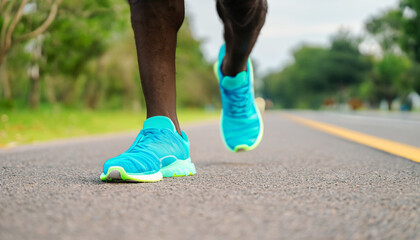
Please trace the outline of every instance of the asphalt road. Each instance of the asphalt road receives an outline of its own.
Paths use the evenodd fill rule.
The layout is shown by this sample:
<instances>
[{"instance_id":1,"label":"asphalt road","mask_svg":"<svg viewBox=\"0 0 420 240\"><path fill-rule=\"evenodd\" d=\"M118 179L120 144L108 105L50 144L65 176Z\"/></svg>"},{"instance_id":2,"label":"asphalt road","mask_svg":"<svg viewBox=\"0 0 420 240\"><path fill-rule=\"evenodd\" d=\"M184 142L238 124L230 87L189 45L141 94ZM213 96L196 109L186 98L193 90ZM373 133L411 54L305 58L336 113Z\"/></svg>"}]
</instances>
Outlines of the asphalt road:
<instances>
[{"instance_id":1,"label":"asphalt road","mask_svg":"<svg viewBox=\"0 0 420 240\"><path fill-rule=\"evenodd\" d=\"M287 119L278 112L265 113L265 136L259 148L251 152L234 154L227 151L220 140L217 122L185 126L185 130L190 137L192 148L191 156L197 167L198 175L190 177L165 179L160 183L140 184L102 183L99 178L103 161L125 150L135 138L135 134L129 134L65 141L0 150L0 240L15 239L420 239L420 164L326 134ZM310 118L338 123L345 127L361 131L368 127L339 120L344 116L313 113L291 113ZM406 141L420 142L420 134L412 134ZM397 126L394 121L388 121L389 130ZM403 139L404 132L399 131L400 136L391 140ZM388 135L377 129L375 133Z\"/></svg>"}]
</instances>

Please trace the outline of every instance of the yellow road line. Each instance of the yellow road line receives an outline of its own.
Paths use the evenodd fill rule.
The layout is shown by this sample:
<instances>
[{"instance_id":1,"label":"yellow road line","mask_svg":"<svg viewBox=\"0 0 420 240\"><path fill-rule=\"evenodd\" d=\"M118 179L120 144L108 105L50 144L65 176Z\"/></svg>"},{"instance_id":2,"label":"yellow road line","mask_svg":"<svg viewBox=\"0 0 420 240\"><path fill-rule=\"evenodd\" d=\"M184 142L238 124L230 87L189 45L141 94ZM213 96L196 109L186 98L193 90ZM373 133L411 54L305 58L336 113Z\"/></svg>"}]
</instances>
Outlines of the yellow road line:
<instances>
[{"instance_id":1,"label":"yellow road line","mask_svg":"<svg viewBox=\"0 0 420 240\"><path fill-rule=\"evenodd\" d=\"M333 125L320 122L303 118L288 114L283 114L289 119L298 122L305 125L328 133L349 140L381 150L395 155L409 159L416 162L420 162L420 148L381 138L350 130Z\"/></svg>"}]
</instances>

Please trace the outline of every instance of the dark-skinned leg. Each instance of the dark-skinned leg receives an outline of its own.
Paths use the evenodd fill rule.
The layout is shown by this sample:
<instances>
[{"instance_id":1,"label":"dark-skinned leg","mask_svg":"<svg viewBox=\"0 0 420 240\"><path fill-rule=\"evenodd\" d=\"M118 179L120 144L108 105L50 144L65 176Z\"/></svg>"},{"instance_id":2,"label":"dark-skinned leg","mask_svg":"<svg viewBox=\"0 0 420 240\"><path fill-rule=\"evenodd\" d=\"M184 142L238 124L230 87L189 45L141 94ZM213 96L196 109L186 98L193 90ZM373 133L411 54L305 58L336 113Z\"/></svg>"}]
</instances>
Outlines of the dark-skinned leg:
<instances>
[{"instance_id":1,"label":"dark-skinned leg","mask_svg":"<svg viewBox=\"0 0 420 240\"><path fill-rule=\"evenodd\" d=\"M264 24L267 10L267 5L266 0L217 0L217 9L220 17L224 24L224 28L225 48L220 48L218 60L215 65L215 71L219 82L222 104L221 129L221 136L227 148L234 152L249 151L257 147L262 139L264 131L262 117L255 102L254 95L252 63L247 64L249 56L259 35L261 29Z\"/></svg>"},{"instance_id":2,"label":"dark-skinned leg","mask_svg":"<svg viewBox=\"0 0 420 240\"><path fill-rule=\"evenodd\" d=\"M194 175L196 172L195 167L190 158L190 147L188 139L184 133L180 131L176 113L175 64L175 56L177 33L184 19L184 0L129 0L131 12L131 19L135 37L141 80L147 108L147 119L143 124L143 128L130 148L121 154L105 161L100 179L104 181L153 182L161 181L164 177L185 176Z\"/></svg>"},{"instance_id":3,"label":"dark-skinned leg","mask_svg":"<svg viewBox=\"0 0 420 240\"><path fill-rule=\"evenodd\" d=\"M175 72L175 54L177 38L177 33L184 20L184 0L129 0L131 12L131 17L132 27L134 31L141 81L147 109L147 117L160 116L166 116L170 118L175 125L179 134L180 130L176 112L176 95Z\"/></svg>"},{"instance_id":4,"label":"dark-skinned leg","mask_svg":"<svg viewBox=\"0 0 420 240\"><path fill-rule=\"evenodd\" d=\"M246 63L258 37L261 29L265 22L267 10L267 4L266 0L217 0L217 11L224 24L224 36L226 44L226 55L222 64L222 71L225 76L234 76L240 72L246 70Z\"/></svg>"}]
</instances>

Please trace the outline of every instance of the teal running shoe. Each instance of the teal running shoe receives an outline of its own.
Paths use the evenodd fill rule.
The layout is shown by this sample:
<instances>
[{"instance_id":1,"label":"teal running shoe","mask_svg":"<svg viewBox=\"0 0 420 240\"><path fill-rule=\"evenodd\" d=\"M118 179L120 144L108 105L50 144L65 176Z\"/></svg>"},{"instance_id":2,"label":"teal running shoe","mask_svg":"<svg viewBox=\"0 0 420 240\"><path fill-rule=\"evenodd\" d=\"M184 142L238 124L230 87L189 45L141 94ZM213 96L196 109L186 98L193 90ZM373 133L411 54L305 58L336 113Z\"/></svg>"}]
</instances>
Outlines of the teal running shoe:
<instances>
[{"instance_id":1,"label":"teal running shoe","mask_svg":"<svg viewBox=\"0 0 420 240\"><path fill-rule=\"evenodd\" d=\"M250 59L247 62L247 71L240 72L235 77L224 76L221 70L221 66L225 55L225 44L220 49L218 61L214 64L214 71L217 78L218 78L221 95L222 104L221 123L221 136L227 148L233 152L248 151L256 148L262 139L263 133L263 120L255 101L253 82L253 68Z\"/></svg>"},{"instance_id":2,"label":"teal running shoe","mask_svg":"<svg viewBox=\"0 0 420 240\"><path fill-rule=\"evenodd\" d=\"M182 136L178 134L174 125L169 118L162 116L156 116L147 119L143 124L143 128L138 135L131 147L119 156L112 158L106 161L103 167L103 172L99 178L104 181L111 181L144 182L156 182L161 180L165 177L177 177L197 174L196 173L195 165L191 161L189 153L190 145L186 134L182 132Z\"/></svg>"}]
</instances>

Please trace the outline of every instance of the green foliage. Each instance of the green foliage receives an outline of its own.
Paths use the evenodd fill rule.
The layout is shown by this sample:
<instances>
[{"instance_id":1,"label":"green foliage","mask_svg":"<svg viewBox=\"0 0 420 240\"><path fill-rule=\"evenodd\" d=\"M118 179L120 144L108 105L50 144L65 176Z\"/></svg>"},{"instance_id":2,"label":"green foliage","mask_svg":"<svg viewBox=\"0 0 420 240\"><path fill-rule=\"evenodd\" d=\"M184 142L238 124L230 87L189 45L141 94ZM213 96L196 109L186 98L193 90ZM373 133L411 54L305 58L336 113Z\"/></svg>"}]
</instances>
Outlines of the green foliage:
<instances>
[{"instance_id":1,"label":"green foliage","mask_svg":"<svg viewBox=\"0 0 420 240\"><path fill-rule=\"evenodd\" d=\"M22 44L14 46L9 52L7 62L7 75L11 85L12 99L2 101L4 106L11 106L24 109L28 103L28 96L39 95L40 104L62 105L73 108L139 110L144 108L133 33L131 28L129 7L126 1L114 0L88 1L62 1L55 19L48 29L36 43L41 45L42 52L40 57L35 58L33 52L34 41L27 41ZM200 50L200 42L192 38L187 20L179 32L177 55L177 63L178 106L183 107L201 107L209 104L217 106L219 101L217 83L213 76L210 64L205 61ZM16 34L24 34L44 20L48 12L46 1L41 0L36 2L34 10L25 15L17 27ZM39 66L40 72L39 83L32 80L28 75L28 69L32 66ZM40 92L33 92L34 84L39 84ZM0 15L0 22L5 20Z\"/></svg>"},{"instance_id":2,"label":"green foliage","mask_svg":"<svg viewBox=\"0 0 420 240\"><path fill-rule=\"evenodd\" d=\"M378 88L372 90L372 94L376 99L383 98L389 102L394 98L398 96L403 97L413 90L420 92L420 0L400 0L399 7L380 14L371 18L366 24L366 28L379 43L385 55L381 60L377 61L374 73L372 75L373 81Z\"/></svg>"},{"instance_id":3,"label":"green foliage","mask_svg":"<svg viewBox=\"0 0 420 240\"><path fill-rule=\"evenodd\" d=\"M15 47L10 50L10 53L6 60L3 64L6 64L5 69L7 69L8 78L10 79L10 83L12 92L12 96L15 98L9 101L16 103L12 105L19 105L23 102L25 102L29 86L28 81L29 81L27 71L27 65L32 59L30 55L24 48L20 47Z\"/></svg>"},{"instance_id":4,"label":"green foliage","mask_svg":"<svg viewBox=\"0 0 420 240\"><path fill-rule=\"evenodd\" d=\"M360 53L358 47L360 40L350 35L349 32L341 31L332 37L332 41L328 57L325 63L329 87L335 90L346 88L351 85L358 84L364 80L364 76L372 67L370 59Z\"/></svg>"},{"instance_id":5,"label":"green foliage","mask_svg":"<svg viewBox=\"0 0 420 240\"><path fill-rule=\"evenodd\" d=\"M44 54L48 61L45 66L46 70L50 69L71 76L77 77L83 69L86 62L102 54L106 51L109 37L112 32L120 31L118 21L115 21L117 13L114 9L110 7L110 0L103 0L101 1L65 1L60 7L59 13L55 21L50 27L49 31L44 40Z\"/></svg>"},{"instance_id":6,"label":"green foliage","mask_svg":"<svg viewBox=\"0 0 420 240\"><path fill-rule=\"evenodd\" d=\"M203 107L206 105L219 105L219 92L217 83L212 71L212 66L205 61L200 48L200 42L197 41L192 37L189 26L188 21L185 21L178 35L177 54L176 59L177 75L176 73L177 81L177 100L179 106L196 107Z\"/></svg>"},{"instance_id":7,"label":"green foliage","mask_svg":"<svg viewBox=\"0 0 420 240\"><path fill-rule=\"evenodd\" d=\"M415 92L420 93L420 63L414 62L412 60L411 64L411 68L404 74L405 80L403 84L405 84L403 86L407 89L417 91Z\"/></svg>"},{"instance_id":8,"label":"green foliage","mask_svg":"<svg viewBox=\"0 0 420 240\"><path fill-rule=\"evenodd\" d=\"M417 62L420 62L420 0L400 0L400 12L407 12L406 16L401 19L401 39L400 43L403 50Z\"/></svg>"},{"instance_id":9,"label":"green foliage","mask_svg":"<svg viewBox=\"0 0 420 240\"><path fill-rule=\"evenodd\" d=\"M409 15L402 19L402 39L400 42L403 49L410 57L414 60L411 68L406 75L407 81L412 88L418 93L420 93L420 0L401 0L400 5L401 11L408 11Z\"/></svg>"},{"instance_id":10,"label":"green foliage","mask_svg":"<svg viewBox=\"0 0 420 240\"><path fill-rule=\"evenodd\" d=\"M390 10L379 15L372 17L366 24L366 28L376 39L380 44L384 51L394 51L399 48L400 48L412 58L419 63L420 61L420 0L401 0L398 8Z\"/></svg>"},{"instance_id":11,"label":"green foliage","mask_svg":"<svg viewBox=\"0 0 420 240\"><path fill-rule=\"evenodd\" d=\"M404 94L408 94L407 89L407 72L411 67L411 63L409 59L405 57L392 54L386 54L382 60L378 61L373 72L372 77L373 83L375 87L371 93L376 100L385 99L390 104L396 97Z\"/></svg>"},{"instance_id":12,"label":"green foliage","mask_svg":"<svg viewBox=\"0 0 420 240\"><path fill-rule=\"evenodd\" d=\"M404 99L410 92L414 90L420 93L420 0L400 0L400 6L372 17L367 21L365 26L371 37L378 42L382 50L380 58L361 54L358 49L361 39L351 36L348 32L340 31L331 38L331 44L329 48L306 46L302 46L293 53L294 62L281 71L270 74L264 78L264 93L265 97L272 99L277 106L289 108L295 107L316 108L320 107L323 102L334 102L345 103L352 100L369 102L370 106L377 107L382 100L386 100L390 108L393 100L397 98Z\"/></svg>"},{"instance_id":13,"label":"green foliage","mask_svg":"<svg viewBox=\"0 0 420 240\"><path fill-rule=\"evenodd\" d=\"M402 13L399 9L393 9L380 15L371 17L366 23L365 26L366 30L370 33L381 46L383 51L388 52L394 52L399 50L399 43L401 38L402 32L400 31L401 27Z\"/></svg>"},{"instance_id":14,"label":"green foliage","mask_svg":"<svg viewBox=\"0 0 420 240\"><path fill-rule=\"evenodd\" d=\"M272 99L277 105L287 108L319 108L326 97L342 98L349 91L349 87L361 83L364 79L365 74L371 67L370 59L360 53L358 49L358 39L351 36L348 32L340 31L337 35L333 36L330 48L307 46L302 46L293 53L294 62L279 72L268 75L263 79L264 83L264 95L268 98Z\"/></svg>"}]
</instances>

